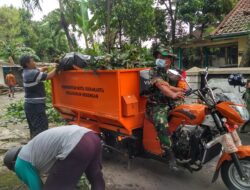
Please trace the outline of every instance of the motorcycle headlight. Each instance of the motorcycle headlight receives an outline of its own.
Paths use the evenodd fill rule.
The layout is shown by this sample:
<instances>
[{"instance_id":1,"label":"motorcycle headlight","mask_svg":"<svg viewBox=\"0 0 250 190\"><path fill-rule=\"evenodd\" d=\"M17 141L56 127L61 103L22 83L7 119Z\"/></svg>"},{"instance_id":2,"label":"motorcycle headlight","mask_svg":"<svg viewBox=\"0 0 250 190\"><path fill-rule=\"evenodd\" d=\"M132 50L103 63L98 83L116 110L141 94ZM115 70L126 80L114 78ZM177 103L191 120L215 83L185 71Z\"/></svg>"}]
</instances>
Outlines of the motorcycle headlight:
<instances>
[{"instance_id":1,"label":"motorcycle headlight","mask_svg":"<svg viewBox=\"0 0 250 190\"><path fill-rule=\"evenodd\" d=\"M230 105L230 107L234 109L236 112L237 110L237 112L241 117L242 119L246 121L249 120L249 114L246 108L246 107L238 105Z\"/></svg>"}]
</instances>

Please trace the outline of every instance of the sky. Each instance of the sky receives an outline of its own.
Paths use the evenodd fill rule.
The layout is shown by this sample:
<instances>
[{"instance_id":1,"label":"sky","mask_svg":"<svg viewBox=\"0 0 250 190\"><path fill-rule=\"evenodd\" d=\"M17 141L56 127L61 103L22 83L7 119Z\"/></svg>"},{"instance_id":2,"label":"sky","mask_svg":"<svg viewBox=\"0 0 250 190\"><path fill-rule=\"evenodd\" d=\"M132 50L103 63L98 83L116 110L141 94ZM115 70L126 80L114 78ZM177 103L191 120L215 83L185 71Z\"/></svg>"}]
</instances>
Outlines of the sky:
<instances>
[{"instance_id":1,"label":"sky","mask_svg":"<svg viewBox=\"0 0 250 190\"><path fill-rule=\"evenodd\" d=\"M34 11L32 20L36 20L37 21L42 19L44 15L46 15L53 10L60 7L59 6L58 0L42 0L41 7L42 5L42 11L36 10ZM13 5L14 7L21 8L22 6L22 0L0 0L0 7L5 5L10 6L8 5Z\"/></svg>"}]
</instances>

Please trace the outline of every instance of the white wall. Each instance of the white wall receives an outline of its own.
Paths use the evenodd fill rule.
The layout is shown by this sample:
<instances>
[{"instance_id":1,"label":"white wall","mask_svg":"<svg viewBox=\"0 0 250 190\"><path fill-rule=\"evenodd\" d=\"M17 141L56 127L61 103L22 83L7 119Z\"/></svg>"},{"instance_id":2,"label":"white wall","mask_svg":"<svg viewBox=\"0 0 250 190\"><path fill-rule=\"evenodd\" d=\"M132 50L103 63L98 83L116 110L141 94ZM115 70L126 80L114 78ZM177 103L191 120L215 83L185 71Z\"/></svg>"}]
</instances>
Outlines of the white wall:
<instances>
[{"instance_id":1,"label":"white wall","mask_svg":"<svg viewBox=\"0 0 250 190\"><path fill-rule=\"evenodd\" d=\"M0 85L6 85L5 82L4 76L3 69L4 68L0 67Z\"/></svg>"}]
</instances>

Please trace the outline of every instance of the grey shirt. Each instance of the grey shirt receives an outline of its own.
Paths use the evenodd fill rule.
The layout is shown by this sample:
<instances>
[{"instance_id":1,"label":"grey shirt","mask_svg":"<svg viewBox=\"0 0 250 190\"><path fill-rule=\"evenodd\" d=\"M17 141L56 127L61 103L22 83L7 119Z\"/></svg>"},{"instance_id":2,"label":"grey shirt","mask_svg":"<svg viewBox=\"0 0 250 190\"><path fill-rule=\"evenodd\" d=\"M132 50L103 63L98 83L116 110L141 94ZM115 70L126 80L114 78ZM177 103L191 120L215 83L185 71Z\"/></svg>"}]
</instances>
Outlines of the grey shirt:
<instances>
[{"instance_id":1,"label":"grey shirt","mask_svg":"<svg viewBox=\"0 0 250 190\"><path fill-rule=\"evenodd\" d=\"M68 125L70 126L65 126L53 128L45 131L41 133L31 140L28 144L24 145L19 154L18 157L23 160L29 162L41 173L48 173L51 168L57 160L61 160L65 159L78 143L85 134L90 131L89 129L75 125Z\"/></svg>"}]
</instances>

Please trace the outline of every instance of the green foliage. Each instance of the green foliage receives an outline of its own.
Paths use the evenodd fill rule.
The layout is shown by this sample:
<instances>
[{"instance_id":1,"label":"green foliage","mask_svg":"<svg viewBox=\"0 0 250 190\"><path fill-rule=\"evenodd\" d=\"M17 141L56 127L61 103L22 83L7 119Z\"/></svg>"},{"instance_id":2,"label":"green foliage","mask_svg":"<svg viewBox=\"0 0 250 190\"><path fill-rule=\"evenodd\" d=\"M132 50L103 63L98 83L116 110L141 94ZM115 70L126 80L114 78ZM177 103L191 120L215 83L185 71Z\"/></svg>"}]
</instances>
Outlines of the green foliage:
<instances>
[{"instance_id":1,"label":"green foliage","mask_svg":"<svg viewBox=\"0 0 250 190\"><path fill-rule=\"evenodd\" d=\"M24 102L23 100L19 100L19 101L12 103L7 107L7 110L3 118L7 120L7 122L16 123L22 122L26 120L26 118L24 110ZM61 117L57 111L54 108L52 104L51 84L51 82L50 81L46 81L45 83L46 97L46 113L48 117L49 122L54 123L63 123L63 121Z\"/></svg>"},{"instance_id":2,"label":"green foliage","mask_svg":"<svg viewBox=\"0 0 250 190\"><path fill-rule=\"evenodd\" d=\"M36 61L40 61L40 59L36 54L36 52L32 49L28 47L16 47L14 50L14 52L12 57L14 57L14 59L16 62L17 64L19 60L23 55L29 55L33 57Z\"/></svg>"},{"instance_id":3,"label":"green foliage","mask_svg":"<svg viewBox=\"0 0 250 190\"><path fill-rule=\"evenodd\" d=\"M69 51L69 47L67 43L67 39L63 30L62 31L61 19L59 10L55 10L50 13L40 22L36 22L31 20L32 15L28 11L24 9L18 9L11 7L1 7L0 10L0 58L4 59L8 59L9 55L13 58L16 63L18 63L18 57L20 56L15 53L23 54L19 52L23 50L25 54L28 50L28 54L32 54L37 60L40 60L39 57L44 61L52 61L57 58L62 54Z\"/></svg>"},{"instance_id":4,"label":"green foliage","mask_svg":"<svg viewBox=\"0 0 250 190\"><path fill-rule=\"evenodd\" d=\"M105 40L104 42L107 48L109 46L113 48L117 39L119 38L119 42L120 47L122 46L121 42L122 38L128 39L131 43L140 45L142 41L146 40L154 35L154 15L153 0L128 0L124 1L120 0L116 1L112 0L97 0L95 1L89 1L89 6L91 11L94 16L91 20L92 30L95 31L99 30L104 36ZM110 9L106 8L109 4Z\"/></svg>"},{"instance_id":5,"label":"green foliage","mask_svg":"<svg viewBox=\"0 0 250 190\"><path fill-rule=\"evenodd\" d=\"M34 11L36 9L42 10L41 5L41 1L39 0L23 0L22 2L29 10Z\"/></svg>"},{"instance_id":6,"label":"green foliage","mask_svg":"<svg viewBox=\"0 0 250 190\"><path fill-rule=\"evenodd\" d=\"M27 190L22 183L15 173L9 170L2 170L1 168L0 175L0 189L4 190L5 188L5 190L9 189L16 190Z\"/></svg>"},{"instance_id":7,"label":"green foliage","mask_svg":"<svg viewBox=\"0 0 250 190\"><path fill-rule=\"evenodd\" d=\"M58 0L59 4L59 10L58 8L60 15L60 27L64 32L65 36L66 36L69 48L72 51L76 49L77 49L77 44L74 35L71 35L70 32L69 26L71 25L75 32L75 27L73 22L74 22L76 10L75 5L76 0ZM40 4L42 0L22 0L23 3L28 10L33 10L38 9L42 10Z\"/></svg>"},{"instance_id":8,"label":"green foliage","mask_svg":"<svg viewBox=\"0 0 250 190\"><path fill-rule=\"evenodd\" d=\"M88 180L85 175L83 177L82 175L77 185L76 189L79 190L90 190L91 188L90 184L89 184Z\"/></svg>"},{"instance_id":9,"label":"green foliage","mask_svg":"<svg viewBox=\"0 0 250 190\"><path fill-rule=\"evenodd\" d=\"M169 35L168 26L166 22L165 15L166 14L165 10L164 10L157 8L155 10L155 19L154 23L156 32L155 37L157 39L163 44L165 45L169 45L169 37L168 37Z\"/></svg>"},{"instance_id":10,"label":"green foliage","mask_svg":"<svg viewBox=\"0 0 250 190\"><path fill-rule=\"evenodd\" d=\"M104 54L105 50L104 50L105 48L99 44L95 43L93 44L93 48L88 48L84 49L83 53L88 55L95 56L99 56Z\"/></svg>"},{"instance_id":11,"label":"green foliage","mask_svg":"<svg viewBox=\"0 0 250 190\"><path fill-rule=\"evenodd\" d=\"M20 45L22 44L17 44L13 42L9 42L9 43L2 41L0 41L0 57L7 60L10 57L12 57L16 64L17 63L18 65L19 61L19 60L22 55L30 55L35 58L35 60L39 61L40 59L36 54L34 50L31 48Z\"/></svg>"},{"instance_id":12,"label":"green foliage","mask_svg":"<svg viewBox=\"0 0 250 190\"><path fill-rule=\"evenodd\" d=\"M32 17L31 13L24 9L19 9L20 21L19 21L21 24L20 29L20 33L19 37L23 39L22 40L23 44L27 47L34 48L38 40L38 37L34 27L33 22L31 19Z\"/></svg>"},{"instance_id":13,"label":"green foliage","mask_svg":"<svg viewBox=\"0 0 250 190\"><path fill-rule=\"evenodd\" d=\"M152 55L152 52L146 48L142 48L139 46L125 44L122 49L115 49L110 53L103 53L99 48L101 47L94 49L86 49L85 53L92 56L92 58L90 62L88 67L84 69L97 70L99 69L104 70L125 69L140 68L149 67L153 65L154 63L154 59Z\"/></svg>"},{"instance_id":14,"label":"green foliage","mask_svg":"<svg viewBox=\"0 0 250 190\"><path fill-rule=\"evenodd\" d=\"M19 59L22 54L27 54L31 55L37 59L35 60L39 60L39 58L36 54L34 50L31 48L26 46L26 43L28 46L36 42L32 42L34 35L31 35L33 31L31 26L30 28L31 16L28 12L23 9L18 9L11 7L5 7L5 6L0 8L0 57L6 60L10 57L12 57L17 64Z\"/></svg>"},{"instance_id":15,"label":"green foliage","mask_svg":"<svg viewBox=\"0 0 250 190\"><path fill-rule=\"evenodd\" d=\"M60 14L59 10L55 10L51 12L45 17L44 17L43 21L34 23L34 29L37 35L38 40L34 46L34 48L41 59L45 61L53 61L59 57L63 54L69 51L69 47L64 32L61 28L60 23Z\"/></svg>"},{"instance_id":16,"label":"green foliage","mask_svg":"<svg viewBox=\"0 0 250 190\"><path fill-rule=\"evenodd\" d=\"M197 0L181 0L182 2L180 6L179 14L178 16L185 22L189 24L193 24L193 25L197 23L198 19L199 10L201 10L203 6L203 2L205 1Z\"/></svg>"},{"instance_id":17,"label":"green foliage","mask_svg":"<svg viewBox=\"0 0 250 190\"><path fill-rule=\"evenodd\" d=\"M154 34L154 17L153 0L128 0L124 1L120 1L114 8L115 16L114 20L117 19L118 25L121 24L125 36L130 38L131 42L135 44L140 44L140 40L143 41L147 40L148 38Z\"/></svg>"},{"instance_id":18,"label":"green foliage","mask_svg":"<svg viewBox=\"0 0 250 190\"><path fill-rule=\"evenodd\" d=\"M26 118L24 110L24 104L23 100L19 100L19 101L12 103L7 107L7 111L6 115L5 115L9 122L15 123L22 122L26 119Z\"/></svg>"},{"instance_id":19,"label":"green foliage","mask_svg":"<svg viewBox=\"0 0 250 190\"><path fill-rule=\"evenodd\" d=\"M225 15L229 13L230 12L237 1L235 0L180 0L179 11L179 16L178 14L179 19L180 19L186 23L190 24L190 25L200 29L202 33L206 31L206 28L216 25L220 22L221 22Z\"/></svg>"},{"instance_id":20,"label":"green foliage","mask_svg":"<svg viewBox=\"0 0 250 190\"><path fill-rule=\"evenodd\" d=\"M4 7L0 7L0 40L3 40L9 42L14 40L19 42L23 40L19 38L20 32L21 34L21 30L20 15L18 9L17 9L13 7L9 7L3 6Z\"/></svg>"},{"instance_id":21,"label":"green foliage","mask_svg":"<svg viewBox=\"0 0 250 190\"><path fill-rule=\"evenodd\" d=\"M89 47L89 40L93 45L93 32L91 31L90 24L90 20L88 14L88 1L84 0L77 0L77 4L76 6L77 10L75 14L76 14L75 16L76 20L75 18L76 23L74 24L78 25L79 29L79 34L83 34L85 40L86 48L87 50Z\"/></svg>"},{"instance_id":22,"label":"green foliage","mask_svg":"<svg viewBox=\"0 0 250 190\"><path fill-rule=\"evenodd\" d=\"M48 80L45 82L46 98L46 113L48 117L49 122L56 123L62 123L63 121L60 115L55 109L53 106L52 101L52 95L51 86L51 82L52 81Z\"/></svg>"},{"instance_id":23,"label":"green foliage","mask_svg":"<svg viewBox=\"0 0 250 190\"><path fill-rule=\"evenodd\" d=\"M127 44L142 47L143 43L148 40L154 41L154 43L168 45L174 43L176 38L182 39L188 24L190 33L197 29L201 31L201 37L209 34L219 23L239 0L93 0L58 0L60 8L51 12L44 17L42 21L36 22L31 20L33 11L41 8L40 4L43 0L21 0L27 9L19 9L4 6L0 8L0 58L8 59L9 56L13 57L16 62L21 54L27 52L38 57L43 61L53 62L66 52L79 50L79 42L76 41L76 35L84 37L86 46L85 53L97 56L107 53L111 55L113 61L112 68L126 65L130 68L135 66L134 60L130 58L131 54L126 48ZM98 64L105 65L106 61L101 60ZM131 65L126 64L128 60L132 60ZM126 59L121 61L122 58Z\"/></svg>"}]
</instances>

